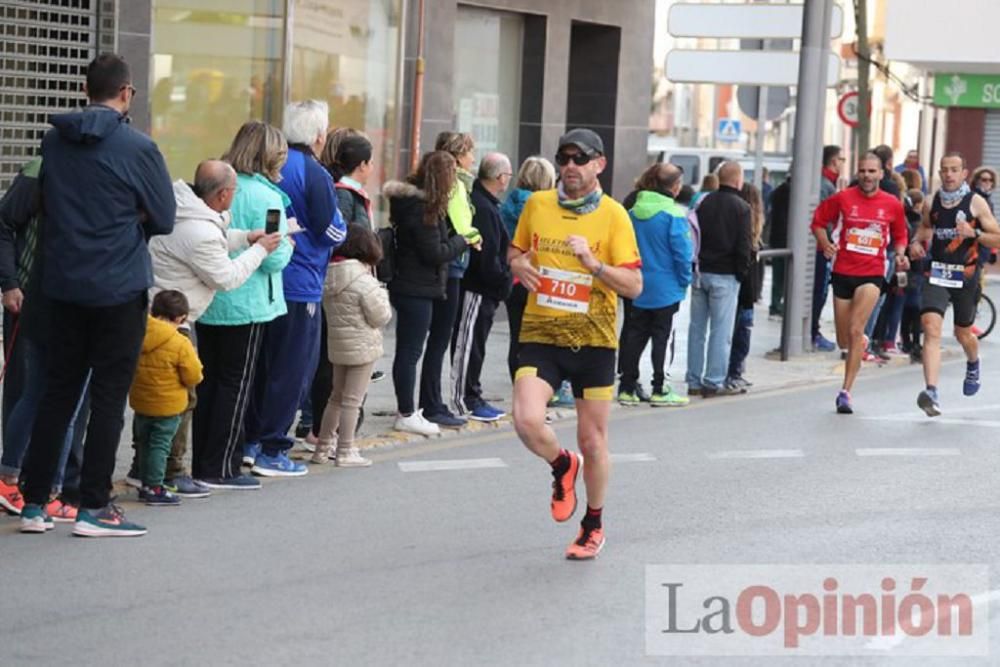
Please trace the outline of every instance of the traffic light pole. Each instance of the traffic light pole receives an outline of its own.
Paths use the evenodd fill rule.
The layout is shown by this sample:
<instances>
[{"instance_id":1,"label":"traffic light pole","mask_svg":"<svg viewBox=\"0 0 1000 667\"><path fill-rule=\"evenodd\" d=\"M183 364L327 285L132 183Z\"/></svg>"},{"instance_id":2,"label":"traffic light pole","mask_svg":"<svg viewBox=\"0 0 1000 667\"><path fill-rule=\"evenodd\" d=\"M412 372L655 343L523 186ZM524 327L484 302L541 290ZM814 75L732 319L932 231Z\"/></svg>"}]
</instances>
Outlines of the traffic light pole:
<instances>
[{"instance_id":1,"label":"traffic light pole","mask_svg":"<svg viewBox=\"0 0 1000 667\"><path fill-rule=\"evenodd\" d=\"M829 47L829 26L833 0L811 0L804 4L802 33L798 79L789 216L789 246L793 254L788 292L786 296L783 335L792 354L803 353L811 348L811 283L807 276L814 264L814 252L809 225L812 212L818 202L818 185L821 173L822 149L822 129L824 120L826 91L826 64Z\"/></svg>"}]
</instances>

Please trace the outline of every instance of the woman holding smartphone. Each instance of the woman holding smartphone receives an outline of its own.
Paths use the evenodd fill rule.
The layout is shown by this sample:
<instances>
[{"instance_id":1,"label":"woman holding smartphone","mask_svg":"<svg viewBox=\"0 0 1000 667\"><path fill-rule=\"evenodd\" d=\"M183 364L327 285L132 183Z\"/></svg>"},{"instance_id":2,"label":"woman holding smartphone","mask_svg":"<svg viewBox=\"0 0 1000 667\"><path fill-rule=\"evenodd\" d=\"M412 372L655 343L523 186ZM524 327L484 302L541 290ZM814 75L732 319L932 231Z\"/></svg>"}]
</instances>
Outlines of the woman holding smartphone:
<instances>
[{"instance_id":1,"label":"woman holding smartphone","mask_svg":"<svg viewBox=\"0 0 1000 667\"><path fill-rule=\"evenodd\" d=\"M251 476L242 474L243 423L265 324L287 313L282 284L282 271L291 259L292 245L285 237L277 249L266 258L257 270L243 285L232 291L218 293L196 324L199 353L204 366L204 380L198 388L193 424L192 472L194 477L211 488L238 489L257 489L261 483ZM288 232L288 225L285 214L289 199L274 183L280 179L280 170L287 157L287 142L277 128L258 121L249 121L241 127L224 157L237 172L237 190L230 209L232 229Z\"/></svg>"}]
</instances>

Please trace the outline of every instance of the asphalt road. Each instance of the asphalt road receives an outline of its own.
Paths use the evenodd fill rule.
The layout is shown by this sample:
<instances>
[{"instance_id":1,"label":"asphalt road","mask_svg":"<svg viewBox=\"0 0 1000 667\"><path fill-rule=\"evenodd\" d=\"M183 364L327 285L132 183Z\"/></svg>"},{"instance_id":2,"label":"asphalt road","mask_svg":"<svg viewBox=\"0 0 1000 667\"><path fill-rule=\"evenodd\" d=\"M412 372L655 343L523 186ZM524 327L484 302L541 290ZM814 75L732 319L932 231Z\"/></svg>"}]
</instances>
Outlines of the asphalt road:
<instances>
[{"instance_id":1,"label":"asphalt road","mask_svg":"<svg viewBox=\"0 0 1000 667\"><path fill-rule=\"evenodd\" d=\"M692 658L648 656L644 642L645 567L652 564L765 565L936 563L976 563L996 567L1000 550L997 489L1000 382L990 360L984 357L984 390L972 400L960 397L962 363L946 365L941 390L946 419L931 422L914 407L921 381L917 367L862 373L851 418L833 412L834 384L701 402L682 410L618 410L611 427L613 453L632 456L615 464L605 516L608 545L594 562L567 562L562 554L579 520L557 526L548 515L549 472L506 431L380 453L372 469L319 471L297 480L266 481L262 492L225 492L178 508L151 509L125 502L133 518L151 527L147 537L115 540L73 539L66 524L45 535L18 535L15 519L0 519L0 656L3 665L119 664L176 665L263 664L406 665L859 664L998 664L1000 649L995 629L989 658L893 658L891 648L872 648L870 658ZM947 451L939 455L859 455L857 450L883 448ZM462 461L473 469L439 470L440 461ZM559 425L560 438L572 444L573 423Z\"/></svg>"}]
</instances>

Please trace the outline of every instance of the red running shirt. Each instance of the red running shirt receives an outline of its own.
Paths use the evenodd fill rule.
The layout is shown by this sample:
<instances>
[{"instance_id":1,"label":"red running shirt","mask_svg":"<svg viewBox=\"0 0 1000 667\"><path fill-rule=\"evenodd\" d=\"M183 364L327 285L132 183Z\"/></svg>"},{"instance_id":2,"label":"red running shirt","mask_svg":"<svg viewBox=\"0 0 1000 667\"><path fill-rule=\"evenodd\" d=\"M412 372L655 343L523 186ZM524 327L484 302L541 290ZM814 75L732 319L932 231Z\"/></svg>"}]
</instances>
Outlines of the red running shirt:
<instances>
[{"instance_id":1,"label":"red running shirt","mask_svg":"<svg viewBox=\"0 0 1000 667\"><path fill-rule=\"evenodd\" d=\"M884 276L887 270L886 251L891 241L896 246L907 244L907 227L902 203L895 197L880 190L872 197L865 197L857 186L839 192L823 201L816 209L811 227L813 230L826 228L830 224L834 225L833 239L839 249L832 268L833 273L850 276Z\"/></svg>"}]
</instances>

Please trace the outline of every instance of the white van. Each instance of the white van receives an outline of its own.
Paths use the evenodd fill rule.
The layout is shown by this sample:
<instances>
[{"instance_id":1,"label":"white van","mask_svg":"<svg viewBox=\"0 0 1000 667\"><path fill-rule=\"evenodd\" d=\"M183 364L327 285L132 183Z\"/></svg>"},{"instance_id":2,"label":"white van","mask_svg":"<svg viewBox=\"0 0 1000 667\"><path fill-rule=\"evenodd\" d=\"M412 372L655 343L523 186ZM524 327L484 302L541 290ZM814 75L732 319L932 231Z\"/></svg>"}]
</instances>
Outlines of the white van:
<instances>
[{"instance_id":1,"label":"white van","mask_svg":"<svg viewBox=\"0 0 1000 667\"><path fill-rule=\"evenodd\" d=\"M714 173L724 161L734 160L740 163L744 170L745 180L752 182L755 162L753 154L749 155L744 151L713 148L679 147L671 144L668 138L650 135L647 148L650 163L669 162L684 169L684 183L698 189L705 174ZM791 159L787 155L765 154L763 160L763 166L769 170L769 182L776 187L786 180L790 171Z\"/></svg>"}]
</instances>

